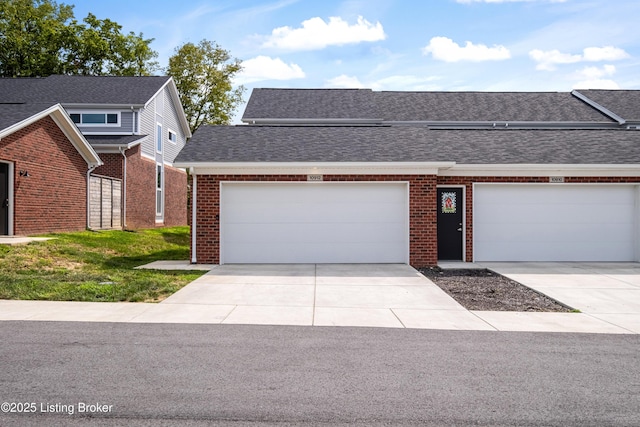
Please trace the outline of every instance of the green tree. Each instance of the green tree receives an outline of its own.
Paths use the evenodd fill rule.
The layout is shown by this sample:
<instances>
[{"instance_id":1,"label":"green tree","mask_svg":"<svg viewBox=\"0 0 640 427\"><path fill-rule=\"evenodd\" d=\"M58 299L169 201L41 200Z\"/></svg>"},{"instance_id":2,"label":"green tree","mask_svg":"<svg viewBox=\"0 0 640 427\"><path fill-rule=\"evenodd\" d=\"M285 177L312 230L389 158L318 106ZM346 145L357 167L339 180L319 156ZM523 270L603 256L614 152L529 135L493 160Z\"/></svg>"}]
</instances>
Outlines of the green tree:
<instances>
[{"instance_id":1,"label":"green tree","mask_svg":"<svg viewBox=\"0 0 640 427\"><path fill-rule=\"evenodd\" d=\"M29 76L44 76L56 73L60 73L62 69L61 56L73 37L70 27L73 16L73 7L45 0L0 0L0 75L4 77Z\"/></svg>"},{"instance_id":2,"label":"green tree","mask_svg":"<svg viewBox=\"0 0 640 427\"><path fill-rule=\"evenodd\" d=\"M86 25L77 24L74 20L74 32L76 36L66 54L64 65L66 74L99 75L124 75L128 76L149 75L160 67L155 60L158 54L149 47L153 39L144 39L142 34L136 35L132 32L126 35L121 33L122 26L108 19L100 20L94 14L90 14L83 20Z\"/></svg>"},{"instance_id":3,"label":"green tree","mask_svg":"<svg viewBox=\"0 0 640 427\"><path fill-rule=\"evenodd\" d=\"M211 124L218 125L229 124L233 113L242 100L242 95L245 89L242 85L233 89L232 79L242 68L240 60L231 57L230 53L211 41L203 40L196 44L186 43L175 49L174 55L170 57L166 74L174 78L192 133L203 124Z\"/></svg>"},{"instance_id":4,"label":"green tree","mask_svg":"<svg viewBox=\"0 0 640 427\"><path fill-rule=\"evenodd\" d=\"M73 6L57 3L53 0L0 0L0 77L21 77L44 76L55 74L118 75L149 75L159 68L154 60L158 54L149 47L153 39L144 39L142 34L137 35L132 32L123 35L121 25L108 19L101 20L90 14L80 23L74 19Z\"/></svg>"}]
</instances>

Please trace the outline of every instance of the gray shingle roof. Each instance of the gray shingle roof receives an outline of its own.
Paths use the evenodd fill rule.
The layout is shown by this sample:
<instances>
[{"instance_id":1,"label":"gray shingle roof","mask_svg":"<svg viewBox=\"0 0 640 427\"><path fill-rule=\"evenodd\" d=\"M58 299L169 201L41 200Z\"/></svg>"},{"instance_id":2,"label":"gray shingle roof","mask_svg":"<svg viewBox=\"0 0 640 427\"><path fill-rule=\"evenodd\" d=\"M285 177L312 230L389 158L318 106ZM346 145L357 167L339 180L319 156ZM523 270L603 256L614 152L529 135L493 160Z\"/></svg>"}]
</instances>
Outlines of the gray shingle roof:
<instances>
[{"instance_id":1,"label":"gray shingle roof","mask_svg":"<svg viewBox=\"0 0 640 427\"><path fill-rule=\"evenodd\" d=\"M176 164L219 162L419 162L452 161L462 164L627 164L640 163L640 132L619 130L436 130L423 127L336 127L318 126L314 127L256 126L201 126L176 159Z\"/></svg>"},{"instance_id":2,"label":"gray shingle roof","mask_svg":"<svg viewBox=\"0 0 640 427\"><path fill-rule=\"evenodd\" d=\"M246 107L243 120L256 119L325 119L329 118L346 119L382 119L388 121L430 121L509 122L518 121L533 122L537 121L554 122L600 122L613 123L612 119L566 92L376 92L366 89L254 89Z\"/></svg>"},{"instance_id":3,"label":"gray shingle roof","mask_svg":"<svg viewBox=\"0 0 640 427\"><path fill-rule=\"evenodd\" d=\"M567 93L555 92L380 92L376 94L378 105L384 112L386 120L407 121L474 121L497 122L519 121L572 122L611 122L611 119Z\"/></svg>"},{"instance_id":4,"label":"gray shingle roof","mask_svg":"<svg viewBox=\"0 0 640 427\"><path fill-rule=\"evenodd\" d=\"M628 121L636 122L640 122L640 91L636 90L579 90L578 92Z\"/></svg>"},{"instance_id":5,"label":"gray shingle roof","mask_svg":"<svg viewBox=\"0 0 640 427\"><path fill-rule=\"evenodd\" d=\"M290 118L299 119L310 118L323 119L327 118L340 119L377 119L382 118L376 106L372 91L368 89L253 89L242 119L263 118Z\"/></svg>"},{"instance_id":6,"label":"gray shingle roof","mask_svg":"<svg viewBox=\"0 0 640 427\"><path fill-rule=\"evenodd\" d=\"M33 116L55 105L55 103L49 103L47 104L40 103L36 104L0 104L0 130L3 130L9 127Z\"/></svg>"},{"instance_id":7,"label":"gray shingle roof","mask_svg":"<svg viewBox=\"0 0 640 427\"><path fill-rule=\"evenodd\" d=\"M121 146L128 146L133 143L137 142L140 143L147 135L85 135L85 137L90 144L95 147L98 146L112 146L116 147Z\"/></svg>"},{"instance_id":8,"label":"gray shingle roof","mask_svg":"<svg viewBox=\"0 0 640 427\"><path fill-rule=\"evenodd\" d=\"M167 76L137 76L133 77L121 76L79 76L53 75L45 78L8 78L0 79L0 102L27 102L31 103L44 102L52 102L64 104L104 104L143 105L171 78Z\"/></svg>"}]
</instances>

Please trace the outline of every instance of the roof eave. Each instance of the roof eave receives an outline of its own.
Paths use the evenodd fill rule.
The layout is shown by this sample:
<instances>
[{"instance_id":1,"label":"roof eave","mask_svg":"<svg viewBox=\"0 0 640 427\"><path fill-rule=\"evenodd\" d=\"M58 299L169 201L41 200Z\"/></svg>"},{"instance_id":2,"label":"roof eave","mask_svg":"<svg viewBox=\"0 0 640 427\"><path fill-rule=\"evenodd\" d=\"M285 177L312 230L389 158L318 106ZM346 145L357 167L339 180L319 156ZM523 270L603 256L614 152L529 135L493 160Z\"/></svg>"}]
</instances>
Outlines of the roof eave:
<instances>
[{"instance_id":1,"label":"roof eave","mask_svg":"<svg viewBox=\"0 0 640 427\"><path fill-rule=\"evenodd\" d=\"M107 144L89 143L97 152L103 153L118 152L120 148L129 149L136 146L141 144L144 138L125 144Z\"/></svg>"},{"instance_id":2,"label":"roof eave","mask_svg":"<svg viewBox=\"0 0 640 427\"><path fill-rule=\"evenodd\" d=\"M450 168L442 171L439 175L446 176L495 176L552 177L574 177L597 176L611 176L640 177L640 165L636 164L581 164L577 163L565 164L534 164L528 163L506 164L468 164L458 163Z\"/></svg>"},{"instance_id":3,"label":"roof eave","mask_svg":"<svg viewBox=\"0 0 640 427\"><path fill-rule=\"evenodd\" d=\"M127 103L123 104L109 103L62 103L63 107L67 109L140 109L144 107L144 104L135 104Z\"/></svg>"},{"instance_id":4,"label":"roof eave","mask_svg":"<svg viewBox=\"0 0 640 427\"><path fill-rule=\"evenodd\" d=\"M274 175L281 174L377 174L437 175L441 170L453 167L456 162L209 162L175 161L173 167L191 169L195 174L202 175L209 174L216 175L239 174L251 175L258 174Z\"/></svg>"}]
</instances>

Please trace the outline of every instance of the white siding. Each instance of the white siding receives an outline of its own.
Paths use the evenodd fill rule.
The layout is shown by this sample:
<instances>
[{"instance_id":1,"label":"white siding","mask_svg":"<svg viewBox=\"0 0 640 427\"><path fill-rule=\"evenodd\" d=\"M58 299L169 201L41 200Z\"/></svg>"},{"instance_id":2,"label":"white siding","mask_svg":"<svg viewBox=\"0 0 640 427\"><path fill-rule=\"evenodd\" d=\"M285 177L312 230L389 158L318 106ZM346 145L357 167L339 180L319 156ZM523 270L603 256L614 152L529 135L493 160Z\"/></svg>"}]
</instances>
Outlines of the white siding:
<instances>
[{"instance_id":1,"label":"white siding","mask_svg":"<svg viewBox=\"0 0 640 427\"><path fill-rule=\"evenodd\" d=\"M154 139L156 122L155 105L155 100L153 100L140 112L140 134L148 136L142 141L142 154L155 159L155 137Z\"/></svg>"},{"instance_id":2,"label":"white siding","mask_svg":"<svg viewBox=\"0 0 640 427\"><path fill-rule=\"evenodd\" d=\"M183 147L185 143L185 135L179 121L177 111L172 100L172 96L169 90L165 89L164 93L165 99L164 106L165 104L164 123L165 141L166 141L165 145L164 162L173 163L179 152ZM177 143L173 143L168 140L168 130L175 132L177 136Z\"/></svg>"}]
</instances>

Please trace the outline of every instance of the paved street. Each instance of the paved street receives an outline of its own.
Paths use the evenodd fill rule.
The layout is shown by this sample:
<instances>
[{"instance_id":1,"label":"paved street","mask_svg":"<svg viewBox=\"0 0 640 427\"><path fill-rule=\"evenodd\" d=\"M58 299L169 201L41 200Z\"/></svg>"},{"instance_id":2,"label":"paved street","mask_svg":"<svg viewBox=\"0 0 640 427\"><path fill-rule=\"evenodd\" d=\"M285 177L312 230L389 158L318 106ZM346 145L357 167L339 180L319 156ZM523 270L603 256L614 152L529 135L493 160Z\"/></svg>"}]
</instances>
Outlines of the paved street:
<instances>
[{"instance_id":1,"label":"paved street","mask_svg":"<svg viewBox=\"0 0 640 427\"><path fill-rule=\"evenodd\" d=\"M36 404L35 414L0 414L1 426L44 425L50 426L97 425L104 426L127 425L325 425L348 424L369 425L640 426L640 372L638 335L528 333L374 328L223 325L150 324L0 321L0 402Z\"/></svg>"}]
</instances>

